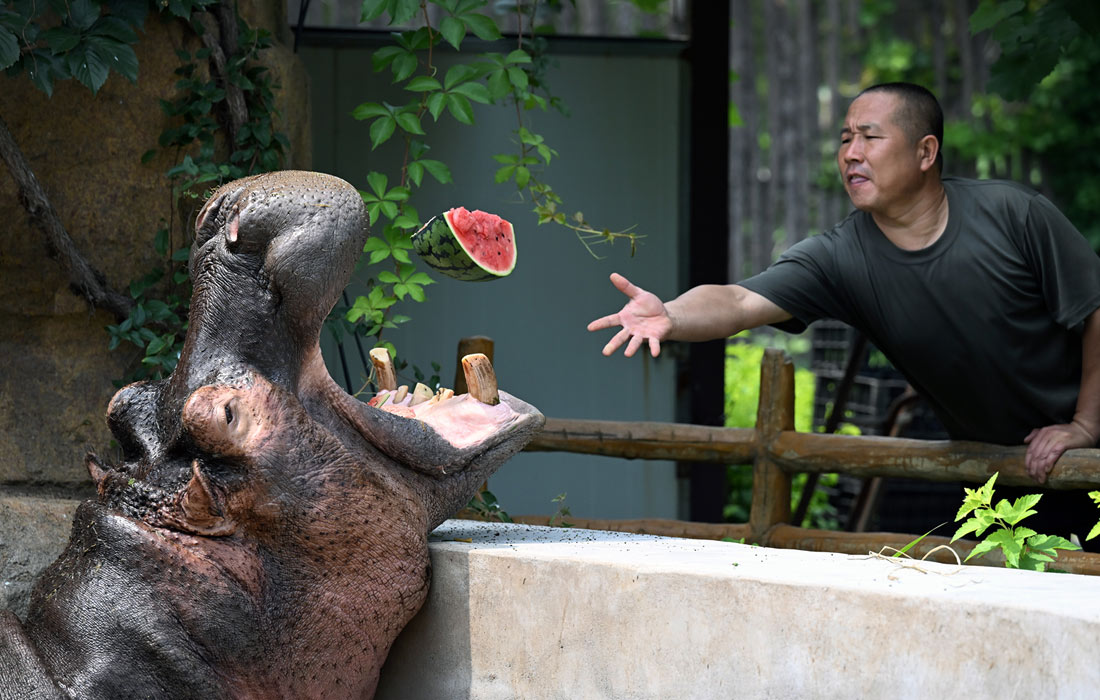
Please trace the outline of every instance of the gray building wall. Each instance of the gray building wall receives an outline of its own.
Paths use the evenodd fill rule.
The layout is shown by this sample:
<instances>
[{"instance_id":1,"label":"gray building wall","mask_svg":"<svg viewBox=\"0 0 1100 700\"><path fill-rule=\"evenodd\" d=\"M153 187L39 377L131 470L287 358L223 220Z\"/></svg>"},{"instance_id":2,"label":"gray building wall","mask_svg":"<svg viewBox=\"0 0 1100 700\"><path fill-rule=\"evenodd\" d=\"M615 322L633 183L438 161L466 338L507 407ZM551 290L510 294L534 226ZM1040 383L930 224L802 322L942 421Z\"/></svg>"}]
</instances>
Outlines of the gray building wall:
<instances>
[{"instance_id":1,"label":"gray building wall","mask_svg":"<svg viewBox=\"0 0 1100 700\"><path fill-rule=\"evenodd\" d=\"M487 335L495 340L495 365L501 388L539 407L548 417L669 421L675 420L675 361L670 352L656 358L604 358L599 352L612 333L588 333L584 328L591 318L616 311L626 299L608 283L608 275L615 270L666 299L681 291L682 163L681 60L674 55L626 55L607 52L555 56L547 82L571 109L570 118L553 111L534 113L530 127L559 152L544 177L564 199L567 214L580 210L591 223L616 230L632 226L645 237L633 258L625 242L597 248L603 259L593 258L568 229L551 225L538 226L529 202L519 200L513 185L494 185L494 153L514 153L515 109L475 104L476 127L467 127L444 115L437 124L424 117L431 155L450 165L455 184L440 186L428 177L411 200L423 219L457 205L497 213L515 224L519 261L511 277L487 283L462 283L436 274L437 283L426 288L428 303L405 303L400 310L413 320L386 336L404 357L430 374L430 362L439 362L445 386L454 381L456 342L465 335ZM520 453L491 478L489 487L511 514L551 514L551 499L564 492L573 514L590 518L681 517L675 466L667 461L644 462L560 453ZM363 190L369 170L383 171L397 184L402 149L396 139L372 152L366 123L351 118L352 109L363 101L407 102L413 94L393 88L390 73L372 73L369 48L320 46L315 43L299 50L312 79L314 169L341 176ZM354 382L362 383L365 373L352 343L345 346ZM327 335L322 342L333 377L342 376L335 346ZM381 266L360 271L361 280L379 272ZM437 55L443 74L449 58ZM400 381L415 382L410 370Z\"/></svg>"}]
</instances>

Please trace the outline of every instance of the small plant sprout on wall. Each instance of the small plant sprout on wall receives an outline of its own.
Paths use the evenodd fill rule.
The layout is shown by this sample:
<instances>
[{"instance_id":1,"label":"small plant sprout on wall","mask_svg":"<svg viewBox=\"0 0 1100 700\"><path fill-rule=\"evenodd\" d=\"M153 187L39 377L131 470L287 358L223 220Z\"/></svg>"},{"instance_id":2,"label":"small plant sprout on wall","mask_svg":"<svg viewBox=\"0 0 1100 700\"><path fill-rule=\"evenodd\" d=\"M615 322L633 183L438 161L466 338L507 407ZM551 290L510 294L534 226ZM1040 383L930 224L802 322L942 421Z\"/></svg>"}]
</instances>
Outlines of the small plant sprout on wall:
<instances>
[{"instance_id":1,"label":"small plant sprout on wall","mask_svg":"<svg viewBox=\"0 0 1100 700\"><path fill-rule=\"evenodd\" d=\"M1080 546L1062 537L1040 534L1027 527L1019 526L1021 521L1037 512L1032 508L1041 500L1041 493L1022 496L1011 503L1006 499L1001 499L994 507L993 502L994 486L998 473L994 473L984 485L977 489L965 489L964 501L957 514L955 521L966 519L953 536L952 542L972 532L977 538L992 527L991 533L975 546L965 560L999 549L1004 553L1006 567L1042 571L1058 557L1057 550L1080 550ZM1099 522L1089 537L1095 536L1100 528ZM1094 492L1093 497L1100 500L1100 492Z\"/></svg>"}]
</instances>

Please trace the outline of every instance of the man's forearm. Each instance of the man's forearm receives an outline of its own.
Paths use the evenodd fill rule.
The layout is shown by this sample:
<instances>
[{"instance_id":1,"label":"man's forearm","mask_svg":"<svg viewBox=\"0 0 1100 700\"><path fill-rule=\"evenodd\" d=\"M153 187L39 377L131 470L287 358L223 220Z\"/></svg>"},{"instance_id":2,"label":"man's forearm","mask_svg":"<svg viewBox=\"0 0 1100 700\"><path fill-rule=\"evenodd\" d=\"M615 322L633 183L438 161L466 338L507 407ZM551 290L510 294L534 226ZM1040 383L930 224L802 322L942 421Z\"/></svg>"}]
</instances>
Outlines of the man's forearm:
<instances>
[{"instance_id":1,"label":"man's forearm","mask_svg":"<svg viewBox=\"0 0 1100 700\"><path fill-rule=\"evenodd\" d=\"M790 319L790 315L765 298L738 285L701 285L691 289L664 305L672 324L669 339L683 341L703 341L728 337L746 329Z\"/></svg>"},{"instance_id":2,"label":"man's forearm","mask_svg":"<svg viewBox=\"0 0 1100 700\"><path fill-rule=\"evenodd\" d=\"M1080 424L1095 439L1100 438L1100 308L1092 313L1086 321L1082 341L1082 374L1080 392L1078 397L1074 421Z\"/></svg>"}]
</instances>

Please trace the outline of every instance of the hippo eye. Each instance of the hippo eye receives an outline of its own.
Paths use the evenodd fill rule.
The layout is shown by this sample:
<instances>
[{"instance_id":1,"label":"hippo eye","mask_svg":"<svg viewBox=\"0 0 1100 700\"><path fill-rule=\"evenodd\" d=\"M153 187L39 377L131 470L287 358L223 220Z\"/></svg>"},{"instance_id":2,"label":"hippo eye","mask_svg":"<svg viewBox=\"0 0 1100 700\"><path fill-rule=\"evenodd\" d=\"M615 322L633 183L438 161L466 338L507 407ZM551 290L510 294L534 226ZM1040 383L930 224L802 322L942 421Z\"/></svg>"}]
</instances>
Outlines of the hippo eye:
<instances>
[{"instance_id":1,"label":"hippo eye","mask_svg":"<svg viewBox=\"0 0 1100 700\"><path fill-rule=\"evenodd\" d=\"M231 424L233 420L233 414L232 410L227 403L224 408L225 420L227 425Z\"/></svg>"}]
</instances>

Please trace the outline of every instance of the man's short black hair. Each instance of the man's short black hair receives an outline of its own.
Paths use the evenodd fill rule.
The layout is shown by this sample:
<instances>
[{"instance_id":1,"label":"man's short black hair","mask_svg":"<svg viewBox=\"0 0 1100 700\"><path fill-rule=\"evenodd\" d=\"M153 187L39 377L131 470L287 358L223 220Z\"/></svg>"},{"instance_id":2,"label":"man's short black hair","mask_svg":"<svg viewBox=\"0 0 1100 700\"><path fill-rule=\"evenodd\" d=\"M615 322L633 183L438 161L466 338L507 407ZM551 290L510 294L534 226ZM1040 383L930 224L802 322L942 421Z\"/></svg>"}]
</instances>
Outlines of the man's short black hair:
<instances>
[{"instance_id":1,"label":"man's short black hair","mask_svg":"<svg viewBox=\"0 0 1100 700\"><path fill-rule=\"evenodd\" d=\"M943 172L943 111L936 97L932 92L920 85L904 82L891 82L874 85L861 91L857 97L874 92L884 92L896 96L900 103L895 115L896 123L911 139L914 144L927 135L935 136L940 146L936 162L940 172Z\"/></svg>"}]
</instances>

